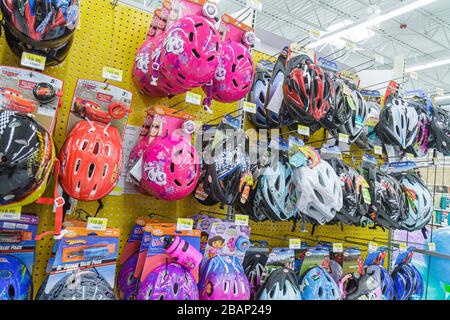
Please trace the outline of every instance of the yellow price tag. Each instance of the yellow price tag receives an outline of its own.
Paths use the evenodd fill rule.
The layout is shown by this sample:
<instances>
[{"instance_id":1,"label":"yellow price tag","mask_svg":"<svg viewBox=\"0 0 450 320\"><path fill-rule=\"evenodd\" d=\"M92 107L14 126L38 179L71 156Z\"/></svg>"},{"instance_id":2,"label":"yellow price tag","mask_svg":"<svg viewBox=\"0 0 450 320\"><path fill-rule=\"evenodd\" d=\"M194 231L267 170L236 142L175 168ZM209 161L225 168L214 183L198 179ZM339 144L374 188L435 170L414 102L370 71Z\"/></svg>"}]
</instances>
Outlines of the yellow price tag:
<instances>
[{"instance_id":1,"label":"yellow price tag","mask_svg":"<svg viewBox=\"0 0 450 320\"><path fill-rule=\"evenodd\" d=\"M378 155L382 155L383 153L383 151L382 146L374 146L374 153Z\"/></svg>"},{"instance_id":2,"label":"yellow price tag","mask_svg":"<svg viewBox=\"0 0 450 320\"><path fill-rule=\"evenodd\" d=\"M349 141L349 136L347 134L339 133L339 137L338 140L339 142L348 143Z\"/></svg>"},{"instance_id":3,"label":"yellow price tag","mask_svg":"<svg viewBox=\"0 0 450 320\"><path fill-rule=\"evenodd\" d=\"M432 252L436 251L436 244L432 242L431 242L429 243L428 244L428 250L430 251L434 251Z\"/></svg>"},{"instance_id":4,"label":"yellow price tag","mask_svg":"<svg viewBox=\"0 0 450 320\"><path fill-rule=\"evenodd\" d=\"M235 224L238 226L248 226L249 224L249 216L245 215L236 214L235 217Z\"/></svg>"},{"instance_id":5,"label":"yellow price tag","mask_svg":"<svg viewBox=\"0 0 450 320\"><path fill-rule=\"evenodd\" d=\"M103 70L102 74L103 78L120 82L122 82L123 78L123 70L118 69L106 66L104 68L103 66Z\"/></svg>"},{"instance_id":6,"label":"yellow price tag","mask_svg":"<svg viewBox=\"0 0 450 320\"><path fill-rule=\"evenodd\" d=\"M45 69L46 59L46 57L27 52L23 52L22 54L21 61L21 65L27 67L34 69L41 70L41 71Z\"/></svg>"},{"instance_id":7,"label":"yellow price tag","mask_svg":"<svg viewBox=\"0 0 450 320\"><path fill-rule=\"evenodd\" d=\"M399 243L399 251L401 252L405 252L407 249L407 247L405 243L401 243L400 245Z\"/></svg>"},{"instance_id":8,"label":"yellow price tag","mask_svg":"<svg viewBox=\"0 0 450 320\"><path fill-rule=\"evenodd\" d=\"M406 153L407 160L408 159L414 159L414 155L410 153Z\"/></svg>"},{"instance_id":9,"label":"yellow price tag","mask_svg":"<svg viewBox=\"0 0 450 320\"><path fill-rule=\"evenodd\" d=\"M311 28L310 30L309 28L309 33L311 38L315 39L319 39L321 36L321 31L317 29L313 28Z\"/></svg>"},{"instance_id":10,"label":"yellow price tag","mask_svg":"<svg viewBox=\"0 0 450 320\"><path fill-rule=\"evenodd\" d=\"M289 248L292 249L301 249L301 239L289 239Z\"/></svg>"},{"instance_id":11,"label":"yellow price tag","mask_svg":"<svg viewBox=\"0 0 450 320\"><path fill-rule=\"evenodd\" d=\"M356 44L350 41L346 41L346 45L345 45L347 49L352 50L354 50L356 48Z\"/></svg>"},{"instance_id":12,"label":"yellow price tag","mask_svg":"<svg viewBox=\"0 0 450 320\"><path fill-rule=\"evenodd\" d=\"M256 104L251 102L245 101L243 104L243 108L244 112L246 112L254 114L256 113Z\"/></svg>"},{"instance_id":13,"label":"yellow price tag","mask_svg":"<svg viewBox=\"0 0 450 320\"><path fill-rule=\"evenodd\" d=\"M90 230L101 231L105 231L107 228L108 219L106 218L88 217L86 230Z\"/></svg>"},{"instance_id":14,"label":"yellow price tag","mask_svg":"<svg viewBox=\"0 0 450 320\"><path fill-rule=\"evenodd\" d=\"M369 242L368 247L368 252L370 253L375 252L378 248L378 247L377 243L373 242Z\"/></svg>"},{"instance_id":15,"label":"yellow price tag","mask_svg":"<svg viewBox=\"0 0 450 320\"><path fill-rule=\"evenodd\" d=\"M369 190L366 188L362 188L362 192L364 203L368 204L369 206L371 203L371 196Z\"/></svg>"},{"instance_id":16,"label":"yellow price tag","mask_svg":"<svg viewBox=\"0 0 450 320\"><path fill-rule=\"evenodd\" d=\"M199 105L201 104L201 96L202 95L191 92L187 92L186 95L185 101L190 104Z\"/></svg>"},{"instance_id":17,"label":"yellow price tag","mask_svg":"<svg viewBox=\"0 0 450 320\"><path fill-rule=\"evenodd\" d=\"M193 225L194 223L193 219L187 218L178 218L177 221L177 228L176 226L177 231L190 231L193 229Z\"/></svg>"},{"instance_id":18,"label":"yellow price tag","mask_svg":"<svg viewBox=\"0 0 450 320\"><path fill-rule=\"evenodd\" d=\"M10 208L8 209L4 209L0 208L0 219L3 220L19 220L21 216L21 208L23 208L19 206L17 207Z\"/></svg>"},{"instance_id":19,"label":"yellow price tag","mask_svg":"<svg viewBox=\"0 0 450 320\"><path fill-rule=\"evenodd\" d=\"M333 243L333 247L332 249L334 253L342 253L343 251L343 244L341 243Z\"/></svg>"},{"instance_id":20,"label":"yellow price tag","mask_svg":"<svg viewBox=\"0 0 450 320\"><path fill-rule=\"evenodd\" d=\"M305 136L309 136L310 134L310 128L306 126L302 125L299 124L298 127L298 133Z\"/></svg>"}]
</instances>

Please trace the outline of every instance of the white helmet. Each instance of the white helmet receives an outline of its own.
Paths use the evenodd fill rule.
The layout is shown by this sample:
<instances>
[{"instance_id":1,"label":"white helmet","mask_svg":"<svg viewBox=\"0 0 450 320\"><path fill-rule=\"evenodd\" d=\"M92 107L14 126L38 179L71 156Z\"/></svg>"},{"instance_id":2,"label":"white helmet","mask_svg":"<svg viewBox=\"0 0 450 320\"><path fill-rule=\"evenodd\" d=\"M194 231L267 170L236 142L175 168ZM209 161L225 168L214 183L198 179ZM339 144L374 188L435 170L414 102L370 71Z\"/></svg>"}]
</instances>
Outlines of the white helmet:
<instances>
[{"instance_id":1,"label":"white helmet","mask_svg":"<svg viewBox=\"0 0 450 320\"><path fill-rule=\"evenodd\" d=\"M313 168L305 166L294 169L294 182L296 187L297 197L297 206L300 212L315 220L322 225L332 220L335 216L336 212L340 211L343 205L343 197L340 179L330 165L325 161L321 161L318 165Z\"/></svg>"}]
</instances>

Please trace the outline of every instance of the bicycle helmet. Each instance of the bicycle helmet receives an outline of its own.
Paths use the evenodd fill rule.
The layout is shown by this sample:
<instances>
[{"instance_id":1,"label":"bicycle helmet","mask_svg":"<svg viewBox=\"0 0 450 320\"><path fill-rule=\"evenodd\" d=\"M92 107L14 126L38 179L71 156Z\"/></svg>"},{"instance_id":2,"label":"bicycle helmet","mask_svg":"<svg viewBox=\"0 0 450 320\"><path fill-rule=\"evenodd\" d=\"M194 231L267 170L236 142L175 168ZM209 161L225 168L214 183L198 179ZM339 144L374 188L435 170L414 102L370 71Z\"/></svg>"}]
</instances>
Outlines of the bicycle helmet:
<instances>
[{"instance_id":1,"label":"bicycle helmet","mask_svg":"<svg viewBox=\"0 0 450 320\"><path fill-rule=\"evenodd\" d=\"M1 254L0 257L0 300L28 300L32 298L32 282L31 275L26 266L18 259L13 256Z\"/></svg>"},{"instance_id":2,"label":"bicycle helmet","mask_svg":"<svg viewBox=\"0 0 450 320\"><path fill-rule=\"evenodd\" d=\"M138 258L138 252L129 257L126 261L122 266L118 274L117 280L117 284L119 296L121 300L134 300L137 295L138 283L138 279L134 276Z\"/></svg>"},{"instance_id":3,"label":"bicycle helmet","mask_svg":"<svg viewBox=\"0 0 450 320\"><path fill-rule=\"evenodd\" d=\"M354 173L350 167L341 160L337 158L331 158L328 162L334 170L338 177L340 178L343 197L343 205L340 211L336 215L336 219L344 223L349 224L358 225L360 219L357 213L357 199L359 190L356 189L356 185L354 183Z\"/></svg>"},{"instance_id":4,"label":"bicycle helmet","mask_svg":"<svg viewBox=\"0 0 450 320\"><path fill-rule=\"evenodd\" d=\"M379 265L371 265L367 267L365 274L360 277L356 282L356 287L353 288L351 292L347 291L345 295L345 299L350 300L382 300L382 292L381 271Z\"/></svg>"},{"instance_id":5,"label":"bicycle helmet","mask_svg":"<svg viewBox=\"0 0 450 320\"><path fill-rule=\"evenodd\" d=\"M256 252L250 252L245 255L244 259L243 264L244 271L249 281L251 295L254 299L261 285L261 278L265 270L265 266L268 259L268 255L264 253Z\"/></svg>"},{"instance_id":6,"label":"bicycle helmet","mask_svg":"<svg viewBox=\"0 0 450 320\"><path fill-rule=\"evenodd\" d=\"M423 181L415 174L408 173L406 174L400 174L395 176L397 180L401 183L403 190L407 197L406 205L407 209L407 218L400 223L401 228L410 232L422 229L429 223L432 217L434 210L433 197Z\"/></svg>"},{"instance_id":7,"label":"bicycle helmet","mask_svg":"<svg viewBox=\"0 0 450 320\"><path fill-rule=\"evenodd\" d=\"M116 300L114 290L101 274L99 274L94 268L94 271L90 270L77 270L70 272L56 283L51 289L48 294L44 293L38 297L43 300Z\"/></svg>"},{"instance_id":8,"label":"bicycle helmet","mask_svg":"<svg viewBox=\"0 0 450 320\"><path fill-rule=\"evenodd\" d=\"M242 267L238 259L232 256L223 256L217 255L208 260L202 269L199 284L200 300L249 300L250 296L250 288L248 280Z\"/></svg>"},{"instance_id":9,"label":"bicycle helmet","mask_svg":"<svg viewBox=\"0 0 450 320\"><path fill-rule=\"evenodd\" d=\"M256 104L256 113L248 113L248 117L251 122L258 128L269 128L267 116L267 111L265 107L266 100L270 100L270 94L268 97L268 88L271 77L272 70L270 70L264 66L261 65L261 60L257 65L253 84L250 97L251 102Z\"/></svg>"},{"instance_id":10,"label":"bicycle helmet","mask_svg":"<svg viewBox=\"0 0 450 320\"><path fill-rule=\"evenodd\" d=\"M5 209L29 204L37 200L42 195L46 188L48 179L52 171L55 154L53 140L48 131L32 118L23 114L4 110L0 110L0 179L2 182L0 185L0 208Z\"/></svg>"},{"instance_id":11,"label":"bicycle helmet","mask_svg":"<svg viewBox=\"0 0 450 320\"><path fill-rule=\"evenodd\" d=\"M317 266L307 271L302 280L300 286L301 298L304 300L339 300L340 296L340 292L338 286L334 280L326 270L321 267Z\"/></svg>"},{"instance_id":12,"label":"bicycle helmet","mask_svg":"<svg viewBox=\"0 0 450 320\"><path fill-rule=\"evenodd\" d=\"M421 300L423 293L423 281L422 277L419 272L413 265L409 263L397 265L392 274L393 282L394 280L395 300Z\"/></svg>"},{"instance_id":13,"label":"bicycle helmet","mask_svg":"<svg viewBox=\"0 0 450 320\"><path fill-rule=\"evenodd\" d=\"M343 203L343 197L340 179L336 174L331 166L325 161L321 161L318 165L313 168L305 166L293 169L294 182L297 194L297 207L301 213L306 215L311 218L316 222L322 225L330 221L335 217L336 213L342 209Z\"/></svg>"},{"instance_id":14,"label":"bicycle helmet","mask_svg":"<svg viewBox=\"0 0 450 320\"><path fill-rule=\"evenodd\" d=\"M378 267L380 268L381 276L382 300L394 300L394 298L395 292L393 279L386 269L381 265Z\"/></svg>"},{"instance_id":15,"label":"bicycle helmet","mask_svg":"<svg viewBox=\"0 0 450 320\"><path fill-rule=\"evenodd\" d=\"M329 73L325 72L325 84L330 87L328 96L328 102L330 106L328 111L320 121L320 124L327 129L334 130L343 125L350 119L352 114L352 110L350 106L346 100L344 93L344 80L336 77L333 78Z\"/></svg>"},{"instance_id":16,"label":"bicycle helmet","mask_svg":"<svg viewBox=\"0 0 450 320\"><path fill-rule=\"evenodd\" d=\"M248 47L240 43L229 40L222 44L222 52L220 56L219 63L212 84L211 90L212 98L217 101L228 103L240 100L245 97L250 90L254 77L254 64L252 56ZM207 87L203 87L204 92L208 91Z\"/></svg>"},{"instance_id":17,"label":"bicycle helmet","mask_svg":"<svg viewBox=\"0 0 450 320\"><path fill-rule=\"evenodd\" d=\"M97 122L93 122L82 120L77 123L70 133L61 149L59 156L61 162L60 183L65 192L73 198L82 201L92 201L100 199L108 195L114 188L118 182L122 165L122 141L119 131L113 126Z\"/></svg>"},{"instance_id":18,"label":"bicycle helmet","mask_svg":"<svg viewBox=\"0 0 450 320\"><path fill-rule=\"evenodd\" d=\"M377 145L381 144L372 125L364 125L363 129L359 136L354 142L360 149L366 150L373 149ZM366 102L367 107L368 109L368 113L366 119L366 124L369 119L373 121L378 121L379 117L380 117L381 107L378 103L372 102Z\"/></svg>"},{"instance_id":19,"label":"bicycle helmet","mask_svg":"<svg viewBox=\"0 0 450 320\"><path fill-rule=\"evenodd\" d=\"M292 179L292 171L289 165L279 160L277 164L264 167L259 178L258 191L255 196L257 198L262 198L257 200L260 203L258 209L263 211L270 220L274 221L285 221L294 217L297 213L296 207L292 205L292 198L294 186Z\"/></svg>"},{"instance_id":20,"label":"bicycle helmet","mask_svg":"<svg viewBox=\"0 0 450 320\"><path fill-rule=\"evenodd\" d=\"M157 138L150 143L143 155L143 161L141 185L145 191L159 199L170 200L178 200L186 197L193 192L197 184L200 172L198 155L194 146L183 136L171 135Z\"/></svg>"},{"instance_id":21,"label":"bicycle helmet","mask_svg":"<svg viewBox=\"0 0 450 320\"><path fill-rule=\"evenodd\" d=\"M156 268L150 272L142 283L140 283L138 293L137 300L198 300L199 296L196 281L189 271L177 263L170 263L168 264L164 264Z\"/></svg>"},{"instance_id":22,"label":"bicycle helmet","mask_svg":"<svg viewBox=\"0 0 450 320\"><path fill-rule=\"evenodd\" d=\"M261 288L258 293L257 300L301 300L301 295L300 290L298 286L298 282L294 271L287 268L280 268L271 272Z\"/></svg>"},{"instance_id":23,"label":"bicycle helmet","mask_svg":"<svg viewBox=\"0 0 450 320\"><path fill-rule=\"evenodd\" d=\"M431 129L432 142L431 145L435 147L437 151L442 153L445 156L450 156L450 117L449 112L439 107L435 106L433 108L430 130Z\"/></svg>"},{"instance_id":24,"label":"bicycle helmet","mask_svg":"<svg viewBox=\"0 0 450 320\"><path fill-rule=\"evenodd\" d=\"M315 121L319 121L324 118L330 109L331 100L334 94L333 84L331 80L331 76L323 71L320 67L316 65L312 65L310 69L312 81L310 107L309 112L312 116Z\"/></svg>"},{"instance_id":25,"label":"bicycle helmet","mask_svg":"<svg viewBox=\"0 0 450 320\"><path fill-rule=\"evenodd\" d=\"M7 35L7 41L14 53L20 57L23 51L38 53L47 57L47 65L54 65L60 63L65 57L72 44L79 17L79 1L75 0L66 0L53 2L43 1L20 1L2 0L0 3L0 8L2 12L5 32Z\"/></svg>"},{"instance_id":26,"label":"bicycle helmet","mask_svg":"<svg viewBox=\"0 0 450 320\"><path fill-rule=\"evenodd\" d=\"M383 143L398 146L404 150L413 144L416 139L418 128L418 115L415 109L409 106L405 100L391 95L386 102L384 107L381 112L380 116L380 120L376 127L377 135Z\"/></svg>"},{"instance_id":27,"label":"bicycle helmet","mask_svg":"<svg viewBox=\"0 0 450 320\"><path fill-rule=\"evenodd\" d=\"M211 81L218 66L221 49L220 37L213 24L207 19L203 17L193 15L184 17L178 20L169 27L165 34L164 44L161 51L160 61L162 74L170 81L182 88L187 90L204 85Z\"/></svg>"}]
</instances>

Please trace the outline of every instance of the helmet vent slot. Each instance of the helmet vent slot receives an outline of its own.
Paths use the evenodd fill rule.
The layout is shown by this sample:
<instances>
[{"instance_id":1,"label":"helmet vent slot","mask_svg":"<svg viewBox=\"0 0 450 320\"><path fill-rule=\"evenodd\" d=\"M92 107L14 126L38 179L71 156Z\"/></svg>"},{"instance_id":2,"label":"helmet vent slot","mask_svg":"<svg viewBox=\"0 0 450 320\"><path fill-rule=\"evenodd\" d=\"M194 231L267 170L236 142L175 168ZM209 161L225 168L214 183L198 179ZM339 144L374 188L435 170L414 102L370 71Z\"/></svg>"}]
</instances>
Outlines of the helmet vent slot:
<instances>
[{"instance_id":1,"label":"helmet vent slot","mask_svg":"<svg viewBox=\"0 0 450 320\"><path fill-rule=\"evenodd\" d=\"M189 41L192 42L193 42L194 38L194 33L192 32L190 33L189 34Z\"/></svg>"},{"instance_id":2,"label":"helmet vent slot","mask_svg":"<svg viewBox=\"0 0 450 320\"><path fill-rule=\"evenodd\" d=\"M99 152L99 142L97 142L99 141L95 142L94 146L93 151L92 151L94 155L97 155Z\"/></svg>"},{"instance_id":3,"label":"helmet vent slot","mask_svg":"<svg viewBox=\"0 0 450 320\"><path fill-rule=\"evenodd\" d=\"M197 51L196 49L192 49L192 52L197 59L200 59L200 55Z\"/></svg>"},{"instance_id":4,"label":"helmet vent slot","mask_svg":"<svg viewBox=\"0 0 450 320\"><path fill-rule=\"evenodd\" d=\"M105 178L108 172L108 164L105 164L103 170L103 177Z\"/></svg>"},{"instance_id":5,"label":"helmet vent slot","mask_svg":"<svg viewBox=\"0 0 450 320\"><path fill-rule=\"evenodd\" d=\"M88 171L88 179L91 179L93 177L95 170L95 164L91 163L89 166Z\"/></svg>"},{"instance_id":6,"label":"helmet vent slot","mask_svg":"<svg viewBox=\"0 0 450 320\"><path fill-rule=\"evenodd\" d=\"M175 178L174 182L177 186L181 187L183 185L176 179Z\"/></svg>"}]
</instances>

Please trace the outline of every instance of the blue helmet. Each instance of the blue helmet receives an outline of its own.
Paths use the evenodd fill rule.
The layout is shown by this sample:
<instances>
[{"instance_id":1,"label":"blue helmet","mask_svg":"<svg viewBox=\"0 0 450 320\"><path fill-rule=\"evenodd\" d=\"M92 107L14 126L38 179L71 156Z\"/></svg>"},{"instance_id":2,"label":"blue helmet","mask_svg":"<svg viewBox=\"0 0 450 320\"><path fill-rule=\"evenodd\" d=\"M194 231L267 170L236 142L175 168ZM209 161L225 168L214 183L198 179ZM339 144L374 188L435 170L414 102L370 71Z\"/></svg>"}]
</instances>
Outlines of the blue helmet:
<instances>
[{"instance_id":1,"label":"blue helmet","mask_svg":"<svg viewBox=\"0 0 450 320\"><path fill-rule=\"evenodd\" d=\"M410 263L406 266L411 269L414 275L413 278L413 292L409 300L421 300L423 296L424 292L424 284L422 276L420 272L414 265Z\"/></svg>"},{"instance_id":2,"label":"blue helmet","mask_svg":"<svg viewBox=\"0 0 450 320\"><path fill-rule=\"evenodd\" d=\"M258 293L257 300L301 300L301 295L300 290L297 283L297 279L293 270L286 268L280 268L271 272L264 284L261 288Z\"/></svg>"},{"instance_id":3,"label":"blue helmet","mask_svg":"<svg viewBox=\"0 0 450 320\"><path fill-rule=\"evenodd\" d=\"M321 267L317 266L312 268L304 275L300 285L300 288L303 300L338 300L340 297L340 291L338 286L336 282L326 270Z\"/></svg>"},{"instance_id":4,"label":"blue helmet","mask_svg":"<svg viewBox=\"0 0 450 320\"><path fill-rule=\"evenodd\" d=\"M32 296L32 282L31 275L25 265L18 259L10 255L0 255L0 300L29 300Z\"/></svg>"},{"instance_id":5,"label":"blue helmet","mask_svg":"<svg viewBox=\"0 0 450 320\"><path fill-rule=\"evenodd\" d=\"M273 70L273 66L261 62L257 64L255 76L252 89L250 96L251 101L256 105L256 111L254 114L250 113L248 115L250 120L253 124L259 128L268 128L267 112L266 111L265 106L267 99L268 88L271 76Z\"/></svg>"},{"instance_id":6,"label":"blue helmet","mask_svg":"<svg viewBox=\"0 0 450 320\"><path fill-rule=\"evenodd\" d=\"M395 297L396 300L421 300L423 293L423 280L421 275L419 271L412 264L408 263L409 264L401 264L396 267L392 273L392 277L394 281Z\"/></svg>"},{"instance_id":7,"label":"blue helmet","mask_svg":"<svg viewBox=\"0 0 450 320\"><path fill-rule=\"evenodd\" d=\"M392 277L384 267L380 265L381 277L382 296L383 300L394 300L395 291L394 288L394 283Z\"/></svg>"}]
</instances>

